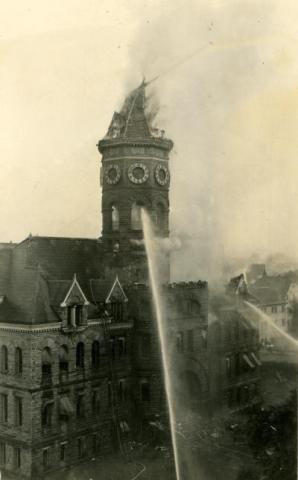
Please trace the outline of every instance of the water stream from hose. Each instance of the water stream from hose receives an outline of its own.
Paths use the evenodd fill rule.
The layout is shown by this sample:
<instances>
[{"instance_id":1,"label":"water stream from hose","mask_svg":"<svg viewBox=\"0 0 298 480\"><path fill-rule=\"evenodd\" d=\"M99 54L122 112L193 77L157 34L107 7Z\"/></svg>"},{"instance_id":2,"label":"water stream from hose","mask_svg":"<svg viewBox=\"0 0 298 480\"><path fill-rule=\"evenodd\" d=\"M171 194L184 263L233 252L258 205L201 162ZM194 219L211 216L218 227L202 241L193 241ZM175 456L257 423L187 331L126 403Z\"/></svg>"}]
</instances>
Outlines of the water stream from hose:
<instances>
[{"instance_id":1,"label":"water stream from hose","mask_svg":"<svg viewBox=\"0 0 298 480\"><path fill-rule=\"evenodd\" d=\"M171 434L176 476L176 480L181 480L180 468L178 452L177 438L175 428L176 423L175 419L174 402L173 389L170 376L170 368L169 347L167 344L167 336L162 299L160 291L159 282L158 268L155 254L154 243L154 238L149 215L143 208L141 214L145 246L148 264L150 283L153 299L156 316L158 333L159 337L163 370L167 402L168 406Z\"/></svg>"}]
</instances>

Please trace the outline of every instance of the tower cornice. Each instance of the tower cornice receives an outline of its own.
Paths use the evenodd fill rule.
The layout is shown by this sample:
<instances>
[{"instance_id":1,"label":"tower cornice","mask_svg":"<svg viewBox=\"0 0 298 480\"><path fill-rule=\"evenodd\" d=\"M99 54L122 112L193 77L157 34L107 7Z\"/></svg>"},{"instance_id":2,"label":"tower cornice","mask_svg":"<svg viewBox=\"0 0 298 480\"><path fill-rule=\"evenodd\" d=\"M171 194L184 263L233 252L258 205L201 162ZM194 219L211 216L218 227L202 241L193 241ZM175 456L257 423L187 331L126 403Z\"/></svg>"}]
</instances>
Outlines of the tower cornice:
<instances>
[{"instance_id":1,"label":"tower cornice","mask_svg":"<svg viewBox=\"0 0 298 480\"><path fill-rule=\"evenodd\" d=\"M173 147L173 142L169 139L152 137L147 139L129 139L118 137L120 138L105 138L98 142L97 146L100 153L103 153L105 149L112 147L123 146L122 145L135 147L136 146L154 146L162 149L167 151L171 151Z\"/></svg>"}]
</instances>

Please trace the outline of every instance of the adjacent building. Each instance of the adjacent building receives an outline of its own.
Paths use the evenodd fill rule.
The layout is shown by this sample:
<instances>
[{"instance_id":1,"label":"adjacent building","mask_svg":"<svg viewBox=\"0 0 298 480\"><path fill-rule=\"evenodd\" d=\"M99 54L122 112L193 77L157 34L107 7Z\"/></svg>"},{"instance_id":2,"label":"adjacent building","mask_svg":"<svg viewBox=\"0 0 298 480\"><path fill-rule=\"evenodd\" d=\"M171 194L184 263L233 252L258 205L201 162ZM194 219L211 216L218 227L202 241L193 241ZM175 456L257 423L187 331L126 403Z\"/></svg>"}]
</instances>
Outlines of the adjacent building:
<instances>
[{"instance_id":1,"label":"adjacent building","mask_svg":"<svg viewBox=\"0 0 298 480\"><path fill-rule=\"evenodd\" d=\"M249 314L243 302L249 296L244 276L242 275L231 279L226 294L215 297L212 301L208 336L210 392L210 406L213 412L219 410L227 413L245 408L252 403L260 401L260 372L261 362L259 356L260 345L258 327L250 321Z\"/></svg>"},{"instance_id":2,"label":"adjacent building","mask_svg":"<svg viewBox=\"0 0 298 480\"><path fill-rule=\"evenodd\" d=\"M297 285L297 279L291 272L280 275L267 275L264 264L258 264L250 267L246 276L248 283L248 288L255 304L265 312L273 321L276 326L286 332L290 332L292 328L292 320L290 304ZM259 326L260 339L264 343L271 344L274 334L269 322L261 319Z\"/></svg>"}]
</instances>

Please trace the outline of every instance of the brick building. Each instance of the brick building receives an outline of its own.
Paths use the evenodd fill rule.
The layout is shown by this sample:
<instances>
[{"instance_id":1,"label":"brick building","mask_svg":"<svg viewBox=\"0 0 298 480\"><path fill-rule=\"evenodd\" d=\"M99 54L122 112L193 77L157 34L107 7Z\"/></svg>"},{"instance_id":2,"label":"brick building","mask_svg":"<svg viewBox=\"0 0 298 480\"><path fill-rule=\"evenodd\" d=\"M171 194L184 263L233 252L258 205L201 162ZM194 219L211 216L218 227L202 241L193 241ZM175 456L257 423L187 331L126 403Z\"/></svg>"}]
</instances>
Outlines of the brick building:
<instances>
[{"instance_id":1,"label":"brick building","mask_svg":"<svg viewBox=\"0 0 298 480\"><path fill-rule=\"evenodd\" d=\"M260 372L261 362L259 356L260 343L257 325L250 318L250 313L242 301L248 299L249 295L244 277L241 275L232 279L228 285L226 294L213 298L208 331L208 346L210 393L210 407L213 412L219 409L227 412L242 409L251 403L260 401Z\"/></svg>"},{"instance_id":2,"label":"brick building","mask_svg":"<svg viewBox=\"0 0 298 480\"><path fill-rule=\"evenodd\" d=\"M169 235L169 187L170 179L168 163L172 142L151 126L145 108L145 83L128 96L120 113L115 113L106 136L97 144L102 156L101 176L103 229L101 239L58 238L30 236L18 244L1 244L0 252L0 468L19 478L36 479L51 471L68 467L117 448L123 451L128 436L136 434L144 424L161 412L165 406L159 347L150 292L140 216L141 207L146 208L152 219L157 237L164 238ZM184 387L198 399L200 409L207 402L208 390L207 350L208 286L204 283L170 284L170 257L164 253L162 275L168 314L169 335L172 340L173 351L177 352L177 374L184 379Z\"/></svg>"}]
</instances>

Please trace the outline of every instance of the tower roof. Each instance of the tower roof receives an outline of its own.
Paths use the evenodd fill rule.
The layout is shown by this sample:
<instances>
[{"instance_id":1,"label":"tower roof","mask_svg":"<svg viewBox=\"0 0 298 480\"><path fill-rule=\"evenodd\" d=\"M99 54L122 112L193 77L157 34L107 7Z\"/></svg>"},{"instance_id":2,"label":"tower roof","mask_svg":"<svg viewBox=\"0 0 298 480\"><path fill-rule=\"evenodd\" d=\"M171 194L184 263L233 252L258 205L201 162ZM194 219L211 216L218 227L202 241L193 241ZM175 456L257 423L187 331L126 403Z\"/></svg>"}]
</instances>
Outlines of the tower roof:
<instances>
[{"instance_id":1,"label":"tower roof","mask_svg":"<svg viewBox=\"0 0 298 480\"><path fill-rule=\"evenodd\" d=\"M146 107L147 105L145 88L147 84L144 80L138 87L130 92L126 97L120 112L115 112L105 138L140 139L147 140L145 139L159 138L163 137L164 132L152 127L148 112Z\"/></svg>"},{"instance_id":2,"label":"tower roof","mask_svg":"<svg viewBox=\"0 0 298 480\"><path fill-rule=\"evenodd\" d=\"M120 113L123 119L124 126L123 127L123 136L127 138L133 138L140 137L142 138L151 136L149 125L146 115L145 110L145 102L146 98L145 93L145 82L143 81L141 85L136 89L131 92L126 98Z\"/></svg>"}]
</instances>

